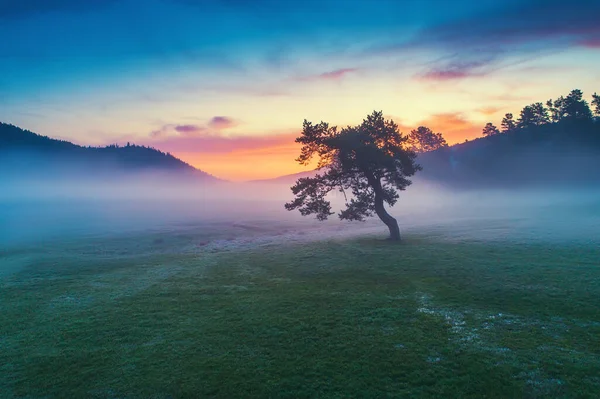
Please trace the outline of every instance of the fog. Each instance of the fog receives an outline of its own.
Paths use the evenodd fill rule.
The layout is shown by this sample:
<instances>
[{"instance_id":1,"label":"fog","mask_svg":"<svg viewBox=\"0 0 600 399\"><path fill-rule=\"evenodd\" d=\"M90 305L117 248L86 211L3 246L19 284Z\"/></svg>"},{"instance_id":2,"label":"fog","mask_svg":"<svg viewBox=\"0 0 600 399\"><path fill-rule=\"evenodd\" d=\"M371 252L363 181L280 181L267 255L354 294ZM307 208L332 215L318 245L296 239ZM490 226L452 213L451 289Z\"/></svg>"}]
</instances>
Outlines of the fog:
<instances>
[{"instance_id":1,"label":"fog","mask_svg":"<svg viewBox=\"0 0 600 399\"><path fill-rule=\"evenodd\" d=\"M307 239L341 235L377 234L383 238L387 232L386 227L376 218L365 223L340 221L334 214L328 222L320 223L310 217L301 217L298 212L287 212L282 205L293 197L287 183L193 183L188 180L178 182L167 176L149 173L100 179L36 179L1 181L0 204L0 247L39 243L49 240L99 235L116 235L147 231L174 231L185 228L225 229L242 224L252 234L278 236L284 231L289 234L300 233ZM397 218L402 232L436 235L451 239L498 240L550 240L560 242L600 239L600 189L589 189L451 190L420 180L400 194L400 201L389 212ZM330 197L336 211L343 206L344 196L336 192Z\"/></svg>"}]
</instances>

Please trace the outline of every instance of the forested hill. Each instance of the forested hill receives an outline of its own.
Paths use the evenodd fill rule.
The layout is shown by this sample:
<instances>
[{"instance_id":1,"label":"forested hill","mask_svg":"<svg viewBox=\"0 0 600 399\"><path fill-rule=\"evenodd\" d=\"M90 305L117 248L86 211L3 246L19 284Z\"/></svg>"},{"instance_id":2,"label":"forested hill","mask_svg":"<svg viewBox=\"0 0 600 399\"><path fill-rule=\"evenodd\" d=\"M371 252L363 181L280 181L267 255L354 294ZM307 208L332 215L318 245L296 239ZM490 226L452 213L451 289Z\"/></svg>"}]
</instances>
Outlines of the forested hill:
<instances>
[{"instance_id":1,"label":"forested hill","mask_svg":"<svg viewBox=\"0 0 600 399\"><path fill-rule=\"evenodd\" d=\"M67 141L57 140L31 132L9 124L0 123L0 175L16 177L30 175L46 176L60 174L58 175L110 176L115 173L152 172L174 175L184 178L195 178L206 181L217 181L218 179L194 167L171 155L150 147L134 145L121 146L113 145L102 147L83 147Z\"/></svg>"},{"instance_id":2,"label":"forested hill","mask_svg":"<svg viewBox=\"0 0 600 399\"><path fill-rule=\"evenodd\" d=\"M452 186L503 186L508 187L530 185L539 185L600 184L600 121L586 120L566 120L558 122L527 126L422 154L418 158L423 170L418 177Z\"/></svg>"}]
</instances>

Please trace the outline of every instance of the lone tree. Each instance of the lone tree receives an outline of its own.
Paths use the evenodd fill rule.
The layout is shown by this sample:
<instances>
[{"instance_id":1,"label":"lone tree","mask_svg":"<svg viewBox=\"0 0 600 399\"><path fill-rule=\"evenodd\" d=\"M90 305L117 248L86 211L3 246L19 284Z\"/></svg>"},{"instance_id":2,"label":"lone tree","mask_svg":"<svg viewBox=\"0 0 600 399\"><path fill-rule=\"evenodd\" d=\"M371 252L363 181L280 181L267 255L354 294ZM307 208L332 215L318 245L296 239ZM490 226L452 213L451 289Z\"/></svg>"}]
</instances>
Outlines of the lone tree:
<instances>
[{"instance_id":1,"label":"lone tree","mask_svg":"<svg viewBox=\"0 0 600 399\"><path fill-rule=\"evenodd\" d=\"M408 136L408 143L411 150L417 153L423 153L433 151L445 147L449 147L445 139L441 133L434 133L429 127L421 126L416 129L411 131L411 132Z\"/></svg>"},{"instance_id":2,"label":"lone tree","mask_svg":"<svg viewBox=\"0 0 600 399\"><path fill-rule=\"evenodd\" d=\"M341 220L362 221L375 214L388 226L391 240L400 241L400 233L397 221L385 210L384 203L393 206L399 198L398 190L403 191L412 183L408 178L422 168L415 163L416 154L406 146L408 138L400 133L398 126L391 120L385 120L382 113L374 111L360 125L347 127L340 130L324 122L316 124L304 120L302 135L295 140L302 144L301 153L297 160L301 165L307 165L315 155L319 158L317 167L320 172L313 177L300 178L291 189L296 198L284 206L289 211L298 209L303 216L315 214L317 219L323 221L333 214L330 201L326 200L326 195L335 189L345 194L347 190L351 193L350 198L346 197L346 208L338 213Z\"/></svg>"}]
</instances>

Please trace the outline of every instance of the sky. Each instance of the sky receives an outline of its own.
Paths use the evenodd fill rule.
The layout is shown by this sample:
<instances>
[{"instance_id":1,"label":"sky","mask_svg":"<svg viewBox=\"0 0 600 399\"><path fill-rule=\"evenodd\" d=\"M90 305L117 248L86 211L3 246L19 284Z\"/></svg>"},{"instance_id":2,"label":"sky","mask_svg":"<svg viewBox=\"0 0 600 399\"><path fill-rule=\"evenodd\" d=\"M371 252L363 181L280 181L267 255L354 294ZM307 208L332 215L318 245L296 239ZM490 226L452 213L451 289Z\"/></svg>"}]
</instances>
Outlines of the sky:
<instances>
[{"instance_id":1,"label":"sky","mask_svg":"<svg viewBox=\"0 0 600 399\"><path fill-rule=\"evenodd\" d=\"M0 104L0 120L43 134L89 146L131 142L156 147L218 177L237 181L269 178L306 170L295 162L300 150L294 139L300 133L304 119L341 126L357 124L375 109L399 123L404 133L422 124L442 133L451 144L480 136L482 128L489 120L498 126L505 112L517 113L525 105L566 94L577 87L588 97L600 88L600 0L501 0L205 0L0 0Z\"/></svg>"}]
</instances>

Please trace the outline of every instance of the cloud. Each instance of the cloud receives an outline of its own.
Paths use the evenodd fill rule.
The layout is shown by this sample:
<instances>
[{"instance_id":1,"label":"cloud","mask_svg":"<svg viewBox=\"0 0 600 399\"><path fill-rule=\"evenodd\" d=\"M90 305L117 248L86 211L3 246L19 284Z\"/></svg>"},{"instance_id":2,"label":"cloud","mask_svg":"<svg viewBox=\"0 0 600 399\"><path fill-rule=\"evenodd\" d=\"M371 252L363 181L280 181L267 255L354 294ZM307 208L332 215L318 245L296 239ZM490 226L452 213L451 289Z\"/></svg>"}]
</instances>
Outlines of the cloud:
<instances>
[{"instance_id":1,"label":"cloud","mask_svg":"<svg viewBox=\"0 0 600 399\"><path fill-rule=\"evenodd\" d=\"M189 136L206 133L207 129L202 126L187 124L183 125L173 124L166 124L160 128L151 132L150 132L149 136L154 139L155 138L160 138L167 137L175 135L176 136Z\"/></svg>"},{"instance_id":2,"label":"cloud","mask_svg":"<svg viewBox=\"0 0 600 399\"><path fill-rule=\"evenodd\" d=\"M600 14L600 0L582 0L571 2L560 0L526 0L509 6L499 2L495 9L477 12L468 17L461 18L425 27L407 39L390 44L373 46L368 50L368 54L385 56L423 50L450 55L454 60L445 65L438 66L420 75L422 79L442 81L453 80L485 75L505 66L501 61L509 59L515 61L535 58L547 53L578 46L597 48L600 35L600 25L597 21Z\"/></svg>"},{"instance_id":3,"label":"cloud","mask_svg":"<svg viewBox=\"0 0 600 399\"><path fill-rule=\"evenodd\" d=\"M600 49L600 36L596 38L594 38L584 39L579 42L580 45L584 47L596 49Z\"/></svg>"},{"instance_id":4,"label":"cloud","mask_svg":"<svg viewBox=\"0 0 600 399\"><path fill-rule=\"evenodd\" d=\"M480 108L478 111L482 114L486 116L490 116L493 115L502 110L501 108L497 107L483 107L485 108Z\"/></svg>"},{"instance_id":5,"label":"cloud","mask_svg":"<svg viewBox=\"0 0 600 399\"><path fill-rule=\"evenodd\" d=\"M442 113L432 115L427 118L422 120L411 126L402 123L398 123L401 131L406 134L419 126L424 126L428 127L434 131L442 133L444 137L450 145L464 142L465 139L472 139L481 136L482 126L478 123L473 122L468 119L461 113Z\"/></svg>"},{"instance_id":6,"label":"cloud","mask_svg":"<svg viewBox=\"0 0 600 399\"><path fill-rule=\"evenodd\" d=\"M205 129L198 134L188 135L154 135L140 144L148 145L170 153L199 168L222 178L237 180L264 178L299 172L308 168L295 164L294 159L299 155L300 145L294 141L299 134L296 130L280 133L273 133L262 135L246 135L228 136L222 132ZM466 138L471 139L481 136L482 125L471 121L459 113L442 113L433 115L410 126L399 122L400 130L405 134L419 126L426 126L437 132L441 132L450 144L463 142ZM185 125L168 125L167 130L173 131L175 126L187 126Z\"/></svg>"},{"instance_id":7,"label":"cloud","mask_svg":"<svg viewBox=\"0 0 600 399\"><path fill-rule=\"evenodd\" d=\"M175 127L174 125L174 130L179 133L190 135L191 134L195 134L202 133L206 131L206 128L201 126L195 125L176 125Z\"/></svg>"},{"instance_id":8,"label":"cloud","mask_svg":"<svg viewBox=\"0 0 600 399\"><path fill-rule=\"evenodd\" d=\"M26 17L36 14L51 12L83 12L110 6L121 0L0 0L0 19L4 19Z\"/></svg>"},{"instance_id":9,"label":"cloud","mask_svg":"<svg viewBox=\"0 0 600 399\"><path fill-rule=\"evenodd\" d=\"M171 137L182 137L205 136L210 136L222 130L236 126L237 124L233 119L222 116L216 116L211 118L207 125L189 124L165 124L158 129L150 132L149 136L153 139Z\"/></svg>"},{"instance_id":10,"label":"cloud","mask_svg":"<svg viewBox=\"0 0 600 399\"><path fill-rule=\"evenodd\" d=\"M323 73L319 75L318 74L318 78L326 80L338 80L349 74L350 74L355 72L359 70L356 68L342 68L344 69L339 69L332 71Z\"/></svg>"},{"instance_id":11,"label":"cloud","mask_svg":"<svg viewBox=\"0 0 600 399\"><path fill-rule=\"evenodd\" d=\"M584 0L573 2L568 2L561 0L537 0L523 2L514 7L509 7L491 12L433 27L425 30L417 40L425 45L451 46L456 48L490 46L506 48L514 45L537 41L560 40L576 38L585 35L600 32L600 26L597 22L597 18L600 12L600 2L593 0Z\"/></svg>"},{"instance_id":12,"label":"cloud","mask_svg":"<svg viewBox=\"0 0 600 399\"><path fill-rule=\"evenodd\" d=\"M233 119L223 116L214 116L210 121L208 125L211 128L218 130L222 130L236 126L237 124Z\"/></svg>"},{"instance_id":13,"label":"cloud","mask_svg":"<svg viewBox=\"0 0 600 399\"><path fill-rule=\"evenodd\" d=\"M444 113L434 115L423 122L423 124L427 125L435 131L443 132L445 138L450 144L462 142L466 139L472 139L480 136L481 134L482 126L469 120L460 113Z\"/></svg>"},{"instance_id":14,"label":"cloud","mask_svg":"<svg viewBox=\"0 0 600 399\"><path fill-rule=\"evenodd\" d=\"M357 68L342 68L318 74L307 76L297 78L292 80L301 82L322 81L338 81L342 79L348 75L360 70Z\"/></svg>"},{"instance_id":15,"label":"cloud","mask_svg":"<svg viewBox=\"0 0 600 399\"><path fill-rule=\"evenodd\" d=\"M488 72L483 68L490 64L491 60L486 61L477 61L467 62L453 61L446 65L440 67L436 67L428 71L417 76L418 79L430 81L446 81L462 79L473 77L485 76Z\"/></svg>"},{"instance_id":16,"label":"cloud","mask_svg":"<svg viewBox=\"0 0 600 399\"><path fill-rule=\"evenodd\" d=\"M200 169L222 178L233 180L247 180L272 177L299 172L308 169L293 161L299 155L300 145L294 141L299 134L296 130L280 133L271 133L263 135L245 135L229 136L220 131L206 129L197 134L186 135L182 134L173 135L176 125L167 125L160 129L168 132L164 134L152 134L147 139L137 143L150 146L168 152Z\"/></svg>"}]
</instances>

